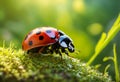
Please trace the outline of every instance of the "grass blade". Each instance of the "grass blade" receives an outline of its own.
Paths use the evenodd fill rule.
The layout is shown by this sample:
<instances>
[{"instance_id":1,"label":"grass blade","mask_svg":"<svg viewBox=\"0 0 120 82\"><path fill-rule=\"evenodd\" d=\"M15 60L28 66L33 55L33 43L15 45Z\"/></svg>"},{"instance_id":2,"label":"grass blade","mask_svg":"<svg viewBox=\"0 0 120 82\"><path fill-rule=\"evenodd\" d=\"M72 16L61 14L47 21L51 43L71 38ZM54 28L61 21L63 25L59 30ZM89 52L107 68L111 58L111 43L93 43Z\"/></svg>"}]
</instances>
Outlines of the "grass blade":
<instances>
[{"instance_id":1,"label":"grass blade","mask_svg":"<svg viewBox=\"0 0 120 82\"><path fill-rule=\"evenodd\" d=\"M116 35L120 30L120 13L119 15L112 27L108 33L109 34L103 33L102 35L97 45L96 44L95 53L93 55L87 63L87 65L91 65L92 63L95 59L100 53L108 44Z\"/></svg>"},{"instance_id":2,"label":"grass blade","mask_svg":"<svg viewBox=\"0 0 120 82\"><path fill-rule=\"evenodd\" d=\"M116 48L116 44L114 44L113 47L114 57L114 61L115 73L116 77L115 75L116 81L117 82L119 82L120 81L119 76L120 78L119 73L119 71L117 59Z\"/></svg>"}]
</instances>

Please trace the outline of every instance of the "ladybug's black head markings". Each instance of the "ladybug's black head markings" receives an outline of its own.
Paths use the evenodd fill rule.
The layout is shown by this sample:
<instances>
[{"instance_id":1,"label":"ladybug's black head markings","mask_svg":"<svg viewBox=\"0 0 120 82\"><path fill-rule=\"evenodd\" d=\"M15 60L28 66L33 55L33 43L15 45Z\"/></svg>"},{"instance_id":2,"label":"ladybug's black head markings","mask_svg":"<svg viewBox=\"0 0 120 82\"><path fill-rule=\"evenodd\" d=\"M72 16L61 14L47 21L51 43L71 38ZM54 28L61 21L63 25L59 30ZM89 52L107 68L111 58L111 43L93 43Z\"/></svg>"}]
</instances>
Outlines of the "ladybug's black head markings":
<instances>
[{"instance_id":1,"label":"ladybug's black head markings","mask_svg":"<svg viewBox=\"0 0 120 82\"><path fill-rule=\"evenodd\" d=\"M60 35L59 41L58 41L60 46L64 48L69 48L67 49L71 52L74 52L74 46L70 37L66 35L61 31L59 31Z\"/></svg>"}]
</instances>

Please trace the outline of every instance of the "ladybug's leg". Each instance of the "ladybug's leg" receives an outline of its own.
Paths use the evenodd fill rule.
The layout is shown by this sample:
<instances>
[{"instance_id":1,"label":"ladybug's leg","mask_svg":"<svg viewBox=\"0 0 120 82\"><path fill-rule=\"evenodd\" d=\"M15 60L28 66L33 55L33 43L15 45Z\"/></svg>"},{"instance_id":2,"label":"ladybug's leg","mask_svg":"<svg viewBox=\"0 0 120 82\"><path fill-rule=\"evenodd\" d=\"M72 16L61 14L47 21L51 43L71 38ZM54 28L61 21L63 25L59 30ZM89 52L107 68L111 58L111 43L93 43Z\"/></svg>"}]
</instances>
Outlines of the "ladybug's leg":
<instances>
[{"instance_id":1,"label":"ladybug's leg","mask_svg":"<svg viewBox=\"0 0 120 82\"><path fill-rule=\"evenodd\" d=\"M53 54L53 52L52 45L48 46L46 49L47 53L52 54Z\"/></svg>"},{"instance_id":2,"label":"ladybug's leg","mask_svg":"<svg viewBox=\"0 0 120 82\"><path fill-rule=\"evenodd\" d=\"M60 55L62 60L62 55L60 49L60 47L58 43L54 43L56 44L51 45L51 50L52 54L54 51L55 53Z\"/></svg>"},{"instance_id":3,"label":"ladybug's leg","mask_svg":"<svg viewBox=\"0 0 120 82\"><path fill-rule=\"evenodd\" d=\"M27 54L30 54L30 50L29 51L28 49Z\"/></svg>"},{"instance_id":4,"label":"ladybug's leg","mask_svg":"<svg viewBox=\"0 0 120 82\"><path fill-rule=\"evenodd\" d=\"M49 51L50 54L53 54L53 50L51 48Z\"/></svg>"},{"instance_id":5,"label":"ladybug's leg","mask_svg":"<svg viewBox=\"0 0 120 82\"><path fill-rule=\"evenodd\" d=\"M58 51L59 56L60 55L62 61L62 55L59 49Z\"/></svg>"},{"instance_id":6,"label":"ladybug's leg","mask_svg":"<svg viewBox=\"0 0 120 82\"><path fill-rule=\"evenodd\" d=\"M39 51L40 54L52 54L52 52L50 48L50 46L46 46L42 47Z\"/></svg>"},{"instance_id":7,"label":"ladybug's leg","mask_svg":"<svg viewBox=\"0 0 120 82\"><path fill-rule=\"evenodd\" d=\"M54 51L57 55L58 54L58 50L59 48L58 43L54 43L56 44L51 45L51 50L52 54Z\"/></svg>"},{"instance_id":8,"label":"ladybug's leg","mask_svg":"<svg viewBox=\"0 0 120 82\"><path fill-rule=\"evenodd\" d=\"M42 54L45 48L46 47L41 47L43 48L39 49L39 54Z\"/></svg>"},{"instance_id":9,"label":"ladybug's leg","mask_svg":"<svg viewBox=\"0 0 120 82\"><path fill-rule=\"evenodd\" d=\"M62 59L62 55L59 49L60 48L55 48L54 50L57 55L58 53L61 57L61 61Z\"/></svg>"},{"instance_id":10,"label":"ladybug's leg","mask_svg":"<svg viewBox=\"0 0 120 82\"><path fill-rule=\"evenodd\" d=\"M66 51L65 48L61 48L61 51L67 55L69 56L67 49Z\"/></svg>"}]
</instances>

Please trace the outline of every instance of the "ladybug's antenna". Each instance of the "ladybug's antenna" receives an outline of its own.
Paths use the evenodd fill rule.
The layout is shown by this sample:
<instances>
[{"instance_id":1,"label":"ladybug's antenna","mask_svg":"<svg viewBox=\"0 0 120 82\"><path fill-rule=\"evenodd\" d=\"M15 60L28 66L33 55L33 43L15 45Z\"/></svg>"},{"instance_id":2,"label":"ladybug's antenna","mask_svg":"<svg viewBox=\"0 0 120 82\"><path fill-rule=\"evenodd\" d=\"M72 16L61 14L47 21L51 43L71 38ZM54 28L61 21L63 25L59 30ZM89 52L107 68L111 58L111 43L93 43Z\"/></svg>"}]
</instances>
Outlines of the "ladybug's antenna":
<instances>
[{"instance_id":1,"label":"ladybug's antenna","mask_svg":"<svg viewBox=\"0 0 120 82\"><path fill-rule=\"evenodd\" d=\"M75 50L74 54L77 55L79 55L80 51L81 50ZM75 58L73 56L69 55L69 57Z\"/></svg>"}]
</instances>

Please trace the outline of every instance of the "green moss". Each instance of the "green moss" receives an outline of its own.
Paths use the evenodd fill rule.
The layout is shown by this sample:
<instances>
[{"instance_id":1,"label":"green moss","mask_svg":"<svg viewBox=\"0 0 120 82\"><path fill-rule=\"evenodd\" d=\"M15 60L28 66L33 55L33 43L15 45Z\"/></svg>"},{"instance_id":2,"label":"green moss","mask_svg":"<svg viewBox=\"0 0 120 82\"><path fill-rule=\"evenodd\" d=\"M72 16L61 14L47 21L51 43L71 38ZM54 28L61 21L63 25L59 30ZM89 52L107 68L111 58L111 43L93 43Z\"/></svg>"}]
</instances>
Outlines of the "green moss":
<instances>
[{"instance_id":1,"label":"green moss","mask_svg":"<svg viewBox=\"0 0 120 82\"><path fill-rule=\"evenodd\" d=\"M110 78L107 74L103 74L94 69L94 67L87 66L86 64L81 62L77 59L66 56L65 55L61 61L60 56L56 55L43 56L37 55L31 55L23 54L25 53L21 50L17 50L10 48L0 48L0 82L4 82L7 81L11 82L18 81L31 82L35 81L50 82L61 82L59 81L66 82L112 82Z\"/></svg>"}]
</instances>

